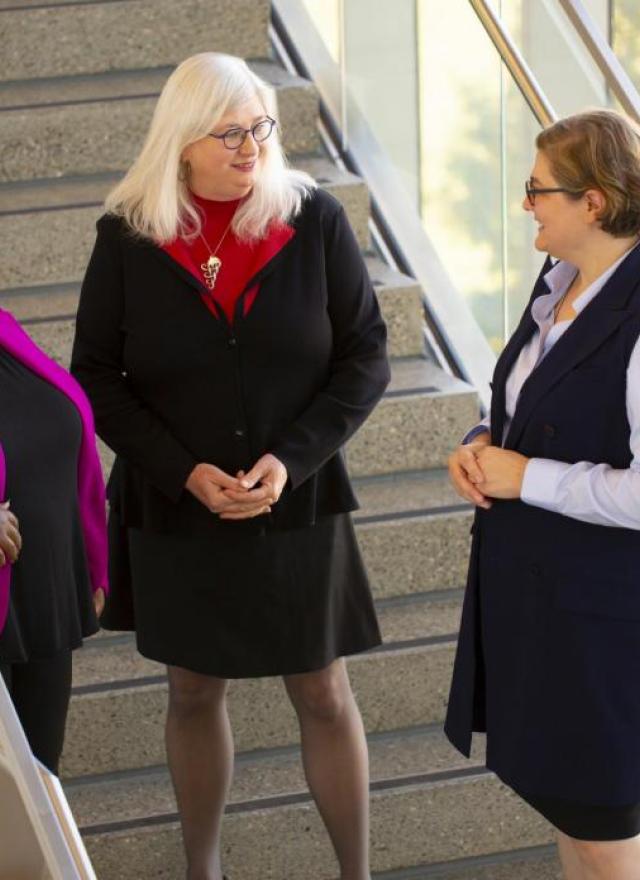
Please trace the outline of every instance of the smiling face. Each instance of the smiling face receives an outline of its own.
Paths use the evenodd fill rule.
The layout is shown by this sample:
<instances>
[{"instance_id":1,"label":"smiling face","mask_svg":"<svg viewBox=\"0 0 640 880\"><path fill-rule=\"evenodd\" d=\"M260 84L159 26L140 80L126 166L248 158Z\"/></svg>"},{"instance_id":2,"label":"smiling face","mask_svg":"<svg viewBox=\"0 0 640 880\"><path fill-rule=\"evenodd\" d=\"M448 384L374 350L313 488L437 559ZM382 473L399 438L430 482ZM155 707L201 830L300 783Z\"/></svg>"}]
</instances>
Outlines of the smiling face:
<instances>
[{"instance_id":1,"label":"smiling face","mask_svg":"<svg viewBox=\"0 0 640 880\"><path fill-rule=\"evenodd\" d=\"M600 192L589 190L578 198L563 192L544 193L536 195L534 205L525 197L522 204L524 210L531 213L538 225L538 232L534 242L536 249L550 254L554 257L575 262L575 255L585 247L597 225L597 217L601 196ZM533 188L554 188L562 186L552 174L549 162L543 152L539 151L536 156L530 179Z\"/></svg>"},{"instance_id":2,"label":"smiling face","mask_svg":"<svg viewBox=\"0 0 640 880\"><path fill-rule=\"evenodd\" d=\"M221 139L206 136L190 144L183 150L182 159L190 164L188 183L191 190L201 198L223 201L239 199L248 194L259 175L267 143L256 143L249 133L241 146L236 150L227 149ZM256 97L226 112L213 129L212 134L220 135L237 128L248 129L268 116L260 100Z\"/></svg>"}]
</instances>

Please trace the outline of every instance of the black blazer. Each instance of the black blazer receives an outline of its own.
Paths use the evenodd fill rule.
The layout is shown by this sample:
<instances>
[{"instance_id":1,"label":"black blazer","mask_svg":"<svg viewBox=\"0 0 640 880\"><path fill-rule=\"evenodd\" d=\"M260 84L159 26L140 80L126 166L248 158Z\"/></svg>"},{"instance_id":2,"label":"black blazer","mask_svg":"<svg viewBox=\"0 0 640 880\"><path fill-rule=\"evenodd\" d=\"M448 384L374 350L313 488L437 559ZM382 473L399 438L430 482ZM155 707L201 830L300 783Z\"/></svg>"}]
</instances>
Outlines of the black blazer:
<instances>
[{"instance_id":1,"label":"black blazer","mask_svg":"<svg viewBox=\"0 0 640 880\"><path fill-rule=\"evenodd\" d=\"M98 235L81 291L71 369L85 389L94 408L97 432L118 455L108 485L108 497L122 524L167 532L236 528L285 528L312 524L319 515L350 511L357 507L340 448L374 409L390 378L386 352L386 329L357 243L340 204L326 192L315 191L293 222L297 234L246 286L259 283L259 293L247 316L243 315L244 293L238 302L232 327L221 310L217 320L201 300L208 290L161 248L132 234L121 219L106 214L97 222ZM264 452L273 452L286 466L290 482L271 515L240 523L221 522L182 488L198 462L211 462L231 474L249 469Z\"/></svg>"},{"instance_id":2,"label":"black blazer","mask_svg":"<svg viewBox=\"0 0 640 880\"><path fill-rule=\"evenodd\" d=\"M640 698L637 687L640 674L640 530L591 524L515 500L495 502L489 510L476 511L468 582L446 724L447 735L460 750L468 754L473 730L487 730L487 766L513 787L529 795L551 797L579 803L621 806L640 802ZM630 430L626 409L627 367L640 334L640 249L634 249L525 381L503 446L526 455L572 463L587 461L622 469L631 465ZM491 421L493 443L501 446L505 414L505 388L512 366L536 329L530 305L497 363L494 374ZM532 301L549 291L541 277L534 289Z\"/></svg>"}]
</instances>

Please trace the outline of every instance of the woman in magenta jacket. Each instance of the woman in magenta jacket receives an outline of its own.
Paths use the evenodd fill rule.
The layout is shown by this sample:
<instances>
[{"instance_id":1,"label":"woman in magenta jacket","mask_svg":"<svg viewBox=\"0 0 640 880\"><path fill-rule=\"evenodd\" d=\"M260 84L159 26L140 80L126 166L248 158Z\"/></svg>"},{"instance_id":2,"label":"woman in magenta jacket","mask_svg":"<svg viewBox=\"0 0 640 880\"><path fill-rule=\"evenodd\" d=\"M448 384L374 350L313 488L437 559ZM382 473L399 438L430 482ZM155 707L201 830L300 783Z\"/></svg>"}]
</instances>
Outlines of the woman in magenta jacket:
<instances>
[{"instance_id":1,"label":"woman in magenta jacket","mask_svg":"<svg viewBox=\"0 0 640 880\"><path fill-rule=\"evenodd\" d=\"M34 755L53 772L57 773L71 688L71 651L82 643L83 638L96 632L107 586L107 565L104 485L96 449L92 413L84 393L69 374L40 351L10 314L0 309L0 554L0 669Z\"/></svg>"}]
</instances>

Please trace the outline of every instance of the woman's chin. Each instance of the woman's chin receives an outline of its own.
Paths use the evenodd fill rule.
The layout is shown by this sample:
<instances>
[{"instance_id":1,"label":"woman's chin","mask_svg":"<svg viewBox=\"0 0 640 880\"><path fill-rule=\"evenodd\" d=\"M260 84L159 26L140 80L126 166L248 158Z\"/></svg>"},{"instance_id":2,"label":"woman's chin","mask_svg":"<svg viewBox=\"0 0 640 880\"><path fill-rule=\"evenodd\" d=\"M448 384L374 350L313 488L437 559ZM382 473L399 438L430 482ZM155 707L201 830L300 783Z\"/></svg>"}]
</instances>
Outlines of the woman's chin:
<instances>
[{"instance_id":1,"label":"woman's chin","mask_svg":"<svg viewBox=\"0 0 640 880\"><path fill-rule=\"evenodd\" d=\"M534 247L539 251L544 252L548 252L548 245L545 238L544 234L539 231L534 240Z\"/></svg>"}]
</instances>

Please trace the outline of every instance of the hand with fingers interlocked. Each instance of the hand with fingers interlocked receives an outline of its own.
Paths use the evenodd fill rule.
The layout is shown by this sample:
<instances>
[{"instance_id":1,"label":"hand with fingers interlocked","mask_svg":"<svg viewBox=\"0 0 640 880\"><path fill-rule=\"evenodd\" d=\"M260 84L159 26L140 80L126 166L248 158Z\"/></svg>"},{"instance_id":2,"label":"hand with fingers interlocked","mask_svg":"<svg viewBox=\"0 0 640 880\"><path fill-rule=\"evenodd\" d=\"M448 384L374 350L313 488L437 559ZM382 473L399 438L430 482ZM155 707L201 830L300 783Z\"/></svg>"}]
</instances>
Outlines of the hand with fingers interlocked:
<instances>
[{"instance_id":1,"label":"hand with fingers interlocked","mask_svg":"<svg viewBox=\"0 0 640 880\"><path fill-rule=\"evenodd\" d=\"M213 513L218 514L221 519L234 520L248 519L271 512L271 506L277 502L288 479L287 471L284 465L272 454L264 454L247 474L241 471L234 477L213 465L201 463L196 466L187 480L186 488Z\"/></svg>"},{"instance_id":2,"label":"hand with fingers interlocked","mask_svg":"<svg viewBox=\"0 0 640 880\"><path fill-rule=\"evenodd\" d=\"M10 502L7 501L0 504L0 568L9 563L16 563L22 546L22 540L20 532L18 519L10 509Z\"/></svg>"},{"instance_id":3,"label":"hand with fingers interlocked","mask_svg":"<svg viewBox=\"0 0 640 880\"><path fill-rule=\"evenodd\" d=\"M240 490L226 488L224 493L233 505L226 508L220 515L222 519L243 519L262 514L271 512L271 508L279 499L288 479L288 473L283 463L271 453L267 453L258 460L248 473L238 472L238 478L240 485Z\"/></svg>"},{"instance_id":4,"label":"hand with fingers interlocked","mask_svg":"<svg viewBox=\"0 0 640 880\"><path fill-rule=\"evenodd\" d=\"M448 462L449 475L455 490L461 497L475 505L488 510L491 506L491 500L478 488L478 484L482 484L484 480L484 475L478 460L479 453L486 447L490 445L490 435L487 430L476 436L472 442L459 445L449 457Z\"/></svg>"}]
</instances>

